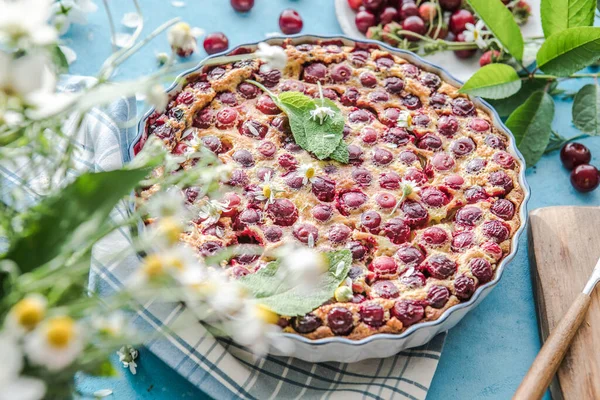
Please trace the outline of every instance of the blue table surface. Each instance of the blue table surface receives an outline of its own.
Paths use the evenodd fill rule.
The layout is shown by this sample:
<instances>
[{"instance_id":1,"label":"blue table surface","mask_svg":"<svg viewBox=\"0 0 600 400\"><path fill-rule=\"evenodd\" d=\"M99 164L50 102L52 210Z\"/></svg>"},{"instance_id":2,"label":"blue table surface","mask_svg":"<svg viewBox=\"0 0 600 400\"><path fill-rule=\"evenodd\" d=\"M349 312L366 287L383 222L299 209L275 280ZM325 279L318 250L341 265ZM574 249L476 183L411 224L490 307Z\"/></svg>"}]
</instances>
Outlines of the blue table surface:
<instances>
[{"instance_id":1,"label":"blue table surface","mask_svg":"<svg viewBox=\"0 0 600 400\"><path fill-rule=\"evenodd\" d=\"M540 348L540 341L531 284L525 234L521 239L518 254L508 267L500 283L478 308L471 312L449 333L440 362L429 392L428 399L509 399ZM257 0L253 10L245 15L234 12L227 0L187 0L184 7L174 7L169 0L141 0L148 32L168 19L179 16L194 26L201 27L208 32L221 31L228 36L231 46L264 39L266 33L278 31L278 16L283 9L293 7L303 16L305 33L326 34L342 34L335 16L333 0ZM201 392L148 351L141 349L138 373L134 376L122 369L121 377L108 379L101 378L77 377L78 391L88 394L100 389L111 388L114 393L112 399L152 399L207 398ZM546 156L534 167L527 170L527 178L532 190L529 209L557 205L585 205L600 204L600 190L589 194L579 194L570 186L568 172L561 166L557 151ZM78 53L78 60L70 67L73 74L94 75L111 50L107 17L101 7L85 26L74 26L64 40ZM124 78L131 78L152 72L156 69L154 54L168 51L167 37L163 34L120 68L119 75ZM552 127L568 138L579 133L571 124L571 101L556 99L556 114ZM119 22L124 13L134 10L130 1L109 1L120 32L128 32ZM595 156L592 163L599 166L600 138L587 138L580 141L589 147ZM588 82L580 81L562 84L561 88L574 90ZM202 50L192 58L199 61L206 55Z\"/></svg>"}]
</instances>

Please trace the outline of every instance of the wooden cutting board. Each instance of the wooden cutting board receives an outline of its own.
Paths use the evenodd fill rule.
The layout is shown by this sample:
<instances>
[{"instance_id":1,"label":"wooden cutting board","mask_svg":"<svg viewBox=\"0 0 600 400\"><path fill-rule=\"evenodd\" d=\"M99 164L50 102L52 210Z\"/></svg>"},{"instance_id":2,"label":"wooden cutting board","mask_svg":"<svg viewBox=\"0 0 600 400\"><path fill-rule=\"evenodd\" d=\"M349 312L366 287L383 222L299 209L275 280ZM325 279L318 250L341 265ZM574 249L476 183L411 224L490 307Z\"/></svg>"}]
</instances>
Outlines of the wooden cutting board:
<instances>
[{"instance_id":1,"label":"wooden cutting board","mask_svg":"<svg viewBox=\"0 0 600 400\"><path fill-rule=\"evenodd\" d=\"M545 340L585 285L600 255L600 207L580 207L562 206L537 209L530 213L529 242L529 255L539 323L542 340ZM600 286L593 294L590 308L550 388L553 399L577 400L600 399Z\"/></svg>"}]
</instances>

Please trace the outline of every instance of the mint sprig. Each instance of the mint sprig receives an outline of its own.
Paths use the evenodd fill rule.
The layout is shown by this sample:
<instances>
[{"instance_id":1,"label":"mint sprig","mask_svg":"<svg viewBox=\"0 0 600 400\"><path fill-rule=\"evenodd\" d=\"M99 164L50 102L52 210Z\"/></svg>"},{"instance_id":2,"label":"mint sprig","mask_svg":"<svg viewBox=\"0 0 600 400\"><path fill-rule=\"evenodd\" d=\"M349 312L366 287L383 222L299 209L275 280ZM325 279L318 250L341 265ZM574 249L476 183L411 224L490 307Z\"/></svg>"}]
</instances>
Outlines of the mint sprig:
<instances>
[{"instance_id":1,"label":"mint sprig","mask_svg":"<svg viewBox=\"0 0 600 400\"><path fill-rule=\"evenodd\" d=\"M258 82L247 80L269 95L276 104L288 117L293 136L296 143L305 150L311 153L321 161L328 158L343 163L348 163L348 151L347 146L343 139L344 118L341 111L334 102L325 98L314 99L300 92L284 92L278 95L275 94ZM327 107L332 111L328 117L321 119L310 114L320 107Z\"/></svg>"},{"instance_id":2,"label":"mint sprig","mask_svg":"<svg viewBox=\"0 0 600 400\"><path fill-rule=\"evenodd\" d=\"M328 262L328 271L322 274L307 294L306 287L299 285L294 286L283 280L276 274L280 266L280 261L273 261L254 273L240 278L239 282L247 288L259 302L278 314L288 316L304 315L312 311L333 297L335 290L346 278L352 263L352 253L348 250L325 252Z\"/></svg>"}]
</instances>

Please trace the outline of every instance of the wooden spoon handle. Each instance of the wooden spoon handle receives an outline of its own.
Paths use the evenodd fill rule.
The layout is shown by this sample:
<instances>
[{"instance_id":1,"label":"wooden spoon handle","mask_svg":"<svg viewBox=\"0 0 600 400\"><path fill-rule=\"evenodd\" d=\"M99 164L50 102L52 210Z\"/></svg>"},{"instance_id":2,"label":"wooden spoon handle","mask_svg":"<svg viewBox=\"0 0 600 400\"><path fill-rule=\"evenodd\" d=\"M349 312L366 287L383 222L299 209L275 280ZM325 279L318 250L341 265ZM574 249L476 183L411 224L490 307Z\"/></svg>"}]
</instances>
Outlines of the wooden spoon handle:
<instances>
[{"instance_id":1,"label":"wooden spoon handle","mask_svg":"<svg viewBox=\"0 0 600 400\"><path fill-rule=\"evenodd\" d=\"M519 400L523 399L528 400L541 399L556 372L568 349L573 338L584 318L591 302L591 297L585 293L581 293L570 307L566 313L548 337L525 377L518 388L513 397L514 400Z\"/></svg>"}]
</instances>

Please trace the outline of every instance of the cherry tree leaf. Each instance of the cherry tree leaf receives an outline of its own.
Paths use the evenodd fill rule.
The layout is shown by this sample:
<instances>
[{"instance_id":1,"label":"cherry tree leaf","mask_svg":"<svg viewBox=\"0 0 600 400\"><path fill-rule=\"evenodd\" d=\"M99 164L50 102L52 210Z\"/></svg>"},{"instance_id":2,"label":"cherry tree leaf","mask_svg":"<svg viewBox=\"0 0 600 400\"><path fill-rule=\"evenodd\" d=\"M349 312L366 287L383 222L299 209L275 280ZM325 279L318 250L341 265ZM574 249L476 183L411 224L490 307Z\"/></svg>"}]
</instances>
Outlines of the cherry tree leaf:
<instances>
[{"instance_id":1,"label":"cherry tree leaf","mask_svg":"<svg viewBox=\"0 0 600 400\"><path fill-rule=\"evenodd\" d=\"M520 78L514 68L505 64L498 63L494 63L485 66L479 69L462 87L459 92L491 99L500 99L508 97L516 93L521 89L522 83Z\"/></svg>"},{"instance_id":2,"label":"cherry tree leaf","mask_svg":"<svg viewBox=\"0 0 600 400\"><path fill-rule=\"evenodd\" d=\"M575 28L570 28L552 35L543 44L537 54L536 60L539 68L546 73L562 77L570 75L586 67L600 59L600 28L596 27L579 27Z\"/></svg>"},{"instance_id":3,"label":"cherry tree leaf","mask_svg":"<svg viewBox=\"0 0 600 400\"><path fill-rule=\"evenodd\" d=\"M544 36L547 38L554 34L565 30L569 28L584 26L592 26L594 21L595 5L594 0L541 0L541 17Z\"/></svg>"},{"instance_id":4,"label":"cherry tree leaf","mask_svg":"<svg viewBox=\"0 0 600 400\"><path fill-rule=\"evenodd\" d=\"M511 131L515 137L517 146L523 155L528 166L532 166L540 159L548 145L551 134L551 126L554 114L554 102L551 96L543 91L537 91L530 96L528 100L516 109L509 117L506 122L506 125Z\"/></svg>"},{"instance_id":5,"label":"cherry tree leaf","mask_svg":"<svg viewBox=\"0 0 600 400\"><path fill-rule=\"evenodd\" d=\"M524 42L519 25L515 22L514 17L510 10L503 4L501 0L468 0L468 2L474 10L485 23L486 26L515 59L521 61L523 56L524 46Z\"/></svg>"},{"instance_id":6,"label":"cherry tree leaf","mask_svg":"<svg viewBox=\"0 0 600 400\"><path fill-rule=\"evenodd\" d=\"M574 125L583 132L593 135L600 135L600 89L598 85L592 84L588 84L581 88L579 92L574 97L572 113Z\"/></svg>"}]
</instances>

